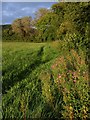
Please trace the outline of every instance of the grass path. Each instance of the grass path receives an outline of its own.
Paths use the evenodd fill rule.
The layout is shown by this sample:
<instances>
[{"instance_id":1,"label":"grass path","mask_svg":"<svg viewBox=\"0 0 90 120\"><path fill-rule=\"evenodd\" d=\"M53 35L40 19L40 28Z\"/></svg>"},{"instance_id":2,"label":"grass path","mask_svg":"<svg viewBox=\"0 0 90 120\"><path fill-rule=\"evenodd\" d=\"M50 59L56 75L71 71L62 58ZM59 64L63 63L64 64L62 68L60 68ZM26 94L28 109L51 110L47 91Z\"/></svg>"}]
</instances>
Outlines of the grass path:
<instances>
[{"instance_id":1,"label":"grass path","mask_svg":"<svg viewBox=\"0 0 90 120\"><path fill-rule=\"evenodd\" d=\"M3 118L4 120L9 119L13 119L20 120L34 118L57 118L58 120L67 117L71 119L71 110L69 110L69 107L73 109L73 112L77 110L77 114L73 114L75 118L85 116L86 115L82 114L88 108L86 103L88 102L88 87L87 83L88 77L87 70L87 66L85 63L85 57L82 51L78 54L75 50L68 51L67 48L65 51L61 49L63 47L58 42L46 43L38 43L10 42L3 42L2 47L2 53L3 57L2 62L3 89L2 88L3 96ZM83 106L85 106L85 110L84 111Z\"/></svg>"}]
</instances>

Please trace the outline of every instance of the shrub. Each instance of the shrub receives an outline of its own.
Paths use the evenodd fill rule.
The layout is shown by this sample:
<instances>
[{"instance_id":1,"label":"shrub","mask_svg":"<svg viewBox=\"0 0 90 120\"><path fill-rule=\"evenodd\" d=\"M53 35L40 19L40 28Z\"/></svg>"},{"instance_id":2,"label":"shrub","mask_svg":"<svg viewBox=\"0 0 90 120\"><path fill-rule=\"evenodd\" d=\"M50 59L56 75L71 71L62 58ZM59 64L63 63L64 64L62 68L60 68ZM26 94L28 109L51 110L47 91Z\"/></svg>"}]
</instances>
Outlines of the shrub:
<instances>
[{"instance_id":1,"label":"shrub","mask_svg":"<svg viewBox=\"0 0 90 120\"><path fill-rule=\"evenodd\" d=\"M88 118L88 101L89 97L88 92L89 88L88 83L88 68L86 64L85 65L85 61L83 53L82 52L82 57L79 56L75 50L71 50L69 54L65 57L58 58L52 67L54 68L52 69L53 73L54 81L57 85L58 89L62 90L63 96L63 106L64 110L62 110L62 114L65 120L67 118L72 120L73 119L84 119Z\"/></svg>"},{"instance_id":2,"label":"shrub","mask_svg":"<svg viewBox=\"0 0 90 120\"><path fill-rule=\"evenodd\" d=\"M76 51L72 49L66 56L63 56L59 58L57 58L51 67L51 70L50 70L45 73L45 70L41 75L41 77L43 85L43 95L46 99L53 107L54 114L58 116L58 119L61 115L61 118L66 119L71 119L69 120L76 119L84 119L84 120L88 118L88 111L89 107L88 106L89 98L89 94L88 77L88 67L85 63L85 56L83 52L80 53L80 57L79 55Z\"/></svg>"}]
</instances>

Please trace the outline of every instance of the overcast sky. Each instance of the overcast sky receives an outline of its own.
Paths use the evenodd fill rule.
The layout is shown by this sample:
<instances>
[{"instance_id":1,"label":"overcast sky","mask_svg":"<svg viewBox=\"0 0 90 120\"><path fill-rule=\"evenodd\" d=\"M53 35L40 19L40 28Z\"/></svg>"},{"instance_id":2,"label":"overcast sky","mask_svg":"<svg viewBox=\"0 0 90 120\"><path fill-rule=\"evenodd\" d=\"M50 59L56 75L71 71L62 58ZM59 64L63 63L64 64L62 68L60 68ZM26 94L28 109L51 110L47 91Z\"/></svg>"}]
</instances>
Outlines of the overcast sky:
<instances>
[{"instance_id":1,"label":"overcast sky","mask_svg":"<svg viewBox=\"0 0 90 120\"><path fill-rule=\"evenodd\" d=\"M36 11L40 8L44 8L51 9L49 8L53 5L51 4L55 4L55 2L2 2L2 24L8 24L13 23L11 22L17 18L19 18L25 16L30 16L34 17ZM7 0L3 0L5 1Z\"/></svg>"}]
</instances>

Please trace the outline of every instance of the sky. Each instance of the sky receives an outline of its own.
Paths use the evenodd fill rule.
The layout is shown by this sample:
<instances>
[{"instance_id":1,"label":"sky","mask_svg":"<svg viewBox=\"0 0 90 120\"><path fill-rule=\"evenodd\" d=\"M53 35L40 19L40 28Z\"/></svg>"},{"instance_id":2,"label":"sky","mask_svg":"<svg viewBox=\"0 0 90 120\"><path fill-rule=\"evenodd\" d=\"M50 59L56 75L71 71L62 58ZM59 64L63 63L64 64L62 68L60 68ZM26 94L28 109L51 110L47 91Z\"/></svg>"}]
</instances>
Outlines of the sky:
<instances>
[{"instance_id":1,"label":"sky","mask_svg":"<svg viewBox=\"0 0 90 120\"><path fill-rule=\"evenodd\" d=\"M18 18L20 18L26 16L32 16L33 19L35 16L35 12L40 8L44 8L51 9L49 8L53 5L51 4L55 4L55 2L2 2L2 24L11 24L13 21L14 20Z\"/></svg>"},{"instance_id":2,"label":"sky","mask_svg":"<svg viewBox=\"0 0 90 120\"><path fill-rule=\"evenodd\" d=\"M0 0L0 1L7 2L57 2L59 0Z\"/></svg>"}]
</instances>

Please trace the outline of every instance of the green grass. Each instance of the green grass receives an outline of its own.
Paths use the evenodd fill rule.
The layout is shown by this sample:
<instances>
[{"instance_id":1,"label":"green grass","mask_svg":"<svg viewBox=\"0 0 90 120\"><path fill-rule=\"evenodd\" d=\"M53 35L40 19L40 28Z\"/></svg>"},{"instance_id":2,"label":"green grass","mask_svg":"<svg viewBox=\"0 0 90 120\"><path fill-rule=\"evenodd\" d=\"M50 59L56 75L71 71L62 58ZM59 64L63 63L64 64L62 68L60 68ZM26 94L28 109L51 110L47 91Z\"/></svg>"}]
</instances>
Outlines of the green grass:
<instances>
[{"instance_id":1,"label":"green grass","mask_svg":"<svg viewBox=\"0 0 90 120\"><path fill-rule=\"evenodd\" d=\"M40 72L44 69L47 69L50 65L54 58L55 58L58 56L58 52L56 48L55 50L53 46L48 43L49 44L43 43L19 43L21 42L14 43L10 43L6 42L2 44L3 48L2 50L3 58L2 64L3 68L2 67L3 83L3 91L2 91L4 94L3 99L3 110L7 109L4 113L5 117L13 117L18 116L18 119L20 119L23 117L22 112L18 108L23 99L22 97L24 94L28 94L28 97L25 97L25 99L29 99L28 101L31 102L27 111L28 112L29 112L28 116L33 117L35 117L35 115L38 112L38 106L39 108L42 103L41 92L42 91L40 87L41 81L40 83L39 76ZM37 110L36 113L34 115L33 111L35 109ZM8 105L6 109L6 104L8 104ZM37 114L36 117L40 117L41 116L37 116ZM29 102L25 103L28 104L28 103ZM16 112L13 111L17 110L16 111ZM31 109L31 113L30 111ZM30 96L30 99L29 98ZM33 98L34 97L36 98Z\"/></svg>"},{"instance_id":2,"label":"green grass","mask_svg":"<svg viewBox=\"0 0 90 120\"><path fill-rule=\"evenodd\" d=\"M77 112L73 115L76 116L74 117L79 116L79 118L83 118L83 116L88 115L83 113L83 110L80 111L81 108L85 107L85 108L84 112L88 113L86 109L88 109L86 103L88 100L88 94L86 94L88 90L87 79L87 66L84 61L85 61L85 56L82 51L80 57L76 52L72 51L64 51L60 48L62 48L58 42L46 43L37 43L11 42L3 42L2 45L2 53L3 57L2 64L3 88L2 87L3 96L3 119L13 119L20 120L24 119L25 120L31 118L49 118L66 119L66 117L69 119L73 118L72 115L72 111L70 111L67 115L67 110L70 106L73 110L73 111L77 110ZM73 84L73 72L77 73L79 70L80 74L77 77L78 81L77 88L77 91L76 88ZM58 84L59 80L58 78L59 73L62 78L62 81L60 85ZM65 87L67 91L71 92L70 96L69 94L67 97L67 92L63 92L64 88ZM75 97L76 93L79 94L78 91L81 92L79 98L78 96L78 101ZM76 91L75 95L71 94L74 93L74 91ZM85 88L84 92L81 90ZM73 90L71 89L72 87L73 86ZM81 60L80 62L80 58L81 56ZM81 76L83 75L84 77ZM76 81L76 76L75 79Z\"/></svg>"}]
</instances>

